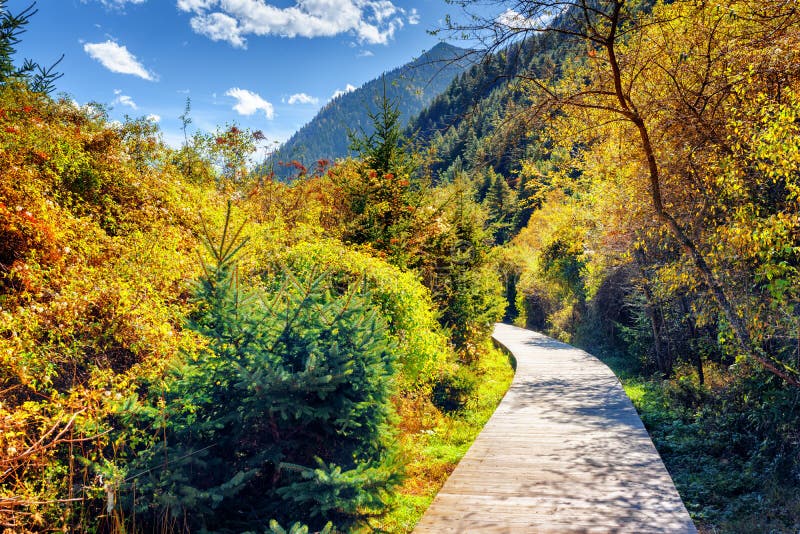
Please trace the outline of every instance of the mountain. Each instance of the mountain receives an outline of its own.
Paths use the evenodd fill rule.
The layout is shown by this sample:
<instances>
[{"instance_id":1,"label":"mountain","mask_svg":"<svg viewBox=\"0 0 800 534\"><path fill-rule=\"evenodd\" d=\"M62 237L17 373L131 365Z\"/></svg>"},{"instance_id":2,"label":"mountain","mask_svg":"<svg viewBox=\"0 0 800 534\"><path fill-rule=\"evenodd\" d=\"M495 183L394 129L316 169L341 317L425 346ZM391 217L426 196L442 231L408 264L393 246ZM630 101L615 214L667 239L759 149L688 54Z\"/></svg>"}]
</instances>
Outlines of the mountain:
<instances>
[{"instance_id":1,"label":"mountain","mask_svg":"<svg viewBox=\"0 0 800 534\"><path fill-rule=\"evenodd\" d=\"M347 156L349 152L348 130L358 132L372 133L372 122L367 113L375 110L385 88L388 99L399 107L402 125L419 113L438 95L445 90L453 79L467 68L468 64L461 60L469 51L444 43L440 43L416 59L377 78L350 92L337 96L324 106L317 115L271 155L265 164L272 167L278 176L286 176L292 173L279 163L296 160L307 167L312 167L315 162L321 159L332 160Z\"/></svg>"},{"instance_id":2,"label":"mountain","mask_svg":"<svg viewBox=\"0 0 800 534\"><path fill-rule=\"evenodd\" d=\"M547 32L521 39L491 53L472 52L472 66L454 78L448 87L407 124L404 136L412 140L415 151L431 156L424 168L438 184L453 181L457 175L466 176L475 187L475 198L486 207L496 244L508 241L527 224L532 213L538 206L537 192L542 185L530 173L520 172L522 161L535 161L544 168L551 156L551 148L538 136L546 116L538 116L530 110L536 106L531 91L525 87L525 79L558 77L563 60L581 51L565 34Z\"/></svg>"},{"instance_id":3,"label":"mountain","mask_svg":"<svg viewBox=\"0 0 800 534\"><path fill-rule=\"evenodd\" d=\"M563 35L546 33L518 41L496 52L482 57L452 81L450 85L423 110L408 123L405 136L414 137L416 146L431 148L437 156L430 169L446 181L451 177L454 169L468 170L488 167L510 178L517 169L521 158L539 148L537 137L528 135L537 128L524 119L525 113L514 112L530 106L530 91L519 90L520 79L555 74L562 59L574 53L573 46Z\"/></svg>"}]
</instances>

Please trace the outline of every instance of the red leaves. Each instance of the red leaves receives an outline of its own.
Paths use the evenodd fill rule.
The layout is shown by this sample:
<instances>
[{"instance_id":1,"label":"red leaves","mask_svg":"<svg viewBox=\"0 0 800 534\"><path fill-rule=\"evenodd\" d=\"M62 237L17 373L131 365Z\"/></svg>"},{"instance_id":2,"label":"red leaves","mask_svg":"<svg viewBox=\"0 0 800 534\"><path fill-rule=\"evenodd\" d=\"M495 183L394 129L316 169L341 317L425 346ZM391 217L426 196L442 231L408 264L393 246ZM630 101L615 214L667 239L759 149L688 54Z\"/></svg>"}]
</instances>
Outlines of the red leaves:
<instances>
[{"instance_id":1,"label":"red leaves","mask_svg":"<svg viewBox=\"0 0 800 534\"><path fill-rule=\"evenodd\" d=\"M306 174L307 172L307 168L298 161L296 160L292 160L288 165L295 168L296 169L302 174Z\"/></svg>"},{"instance_id":2,"label":"red leaves","mask_svg":"<svg viewBox=\"0 0 800 534\"><path fill-rule=\"evenodd\" d=\"M307 168L297 160L293 160L289 162L278 161L278 165L285 167L290 167L296 169L301 176L307 174Z\"/></svg>"}]
</instances>

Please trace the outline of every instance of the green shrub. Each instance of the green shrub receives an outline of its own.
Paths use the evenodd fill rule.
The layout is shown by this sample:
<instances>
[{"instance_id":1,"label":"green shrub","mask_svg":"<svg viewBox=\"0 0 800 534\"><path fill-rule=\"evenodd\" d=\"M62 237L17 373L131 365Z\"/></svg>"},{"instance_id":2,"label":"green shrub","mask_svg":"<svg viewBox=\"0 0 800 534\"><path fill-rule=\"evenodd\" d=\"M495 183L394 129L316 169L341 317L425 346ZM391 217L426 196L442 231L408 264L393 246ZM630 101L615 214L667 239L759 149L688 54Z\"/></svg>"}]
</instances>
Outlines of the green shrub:
<instances>
[{"instance_id":1,"label":"green shrub","mask_svg":"<svg viewBox=\"0 0 800 534\"><path fill-rule=\"evenodd\" d=\"M452 359L452 350L449 346L447 338L437 322L430 294L413 272L404 271L382 260L348 248L333 239L314 243L301 243L287 250L285 254L276 260L275 270L284 266L300 277L316 269L324 269L343 293L361 284L370 292L373 303L378 306L381 316L387 319L390 334L396 346L401 389L407 389L423 385L441 372Z\"/></svg>"},{"instance_id":2,"label":"green shrub","mask_svg":"<svg viewBox=\"0 0 800 534\"><path fill-rule=\"evenodd\" d=\"M668 381L634 379L626 380L625 389L639 412L693 518L709 528L725 532L795 532L798 526L796 511L800 505L796 484L800 471L800 459L797 454L797 426L800 419L800 393L794 389L778 389L768 383L764 373L740 373L720 385L721 371L710 366L706 369L708 381L715 384L714 388L698 384L695 377L684 376Z\"/></svg>"},{"instance_id":3,"label":"green shrub","mask_svg":"<svg viewBox=\"0 0 800 534\"><path fill-rule=\"evenodd\" d=\"M284 528L276 521L272 520L269 525L271 534L308 534L309 532L308 526L302 524L298 522L293 523L288 530ZM316 533L314 534L331 534L333 531L332 523L327 523L324 528Z\"/></svg>"},{"instance_id":4,"label":"green shrub","mask_svg":"<svg viewBox=\"0 0 800 534\"><path fill-rule=\"evenodd\" d=\"M441 375L434 384L432 392L432 401L436 407L445 412L455 412L464 408L472 397L477 385L478 381L474 373L469 367L463 366L458 366L452 371Z\"/></svg>"}]
</instances>

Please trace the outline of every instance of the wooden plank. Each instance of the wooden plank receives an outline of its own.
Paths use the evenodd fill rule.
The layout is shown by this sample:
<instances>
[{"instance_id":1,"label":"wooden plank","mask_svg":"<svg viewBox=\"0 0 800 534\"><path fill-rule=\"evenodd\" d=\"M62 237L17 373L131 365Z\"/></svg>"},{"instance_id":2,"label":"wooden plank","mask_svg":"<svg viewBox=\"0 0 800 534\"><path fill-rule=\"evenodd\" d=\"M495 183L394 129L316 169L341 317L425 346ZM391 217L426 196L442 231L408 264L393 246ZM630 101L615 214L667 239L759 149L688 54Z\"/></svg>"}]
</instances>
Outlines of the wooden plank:
<instances>
[{"instance_id":1,"label":"wooden plank","mask_svg":"<svg viewBox=\"0 0 800 534\"><path fill-rule=\"evenodd\" d=\"M512 385L497 410L447 481L415 529L416 533L619 533L697 533L664 465L632 404L611 370L596 358L583 351L531 331L498 324L493 337L514 355L518 365Z\"/></svg>"}]
</instances>

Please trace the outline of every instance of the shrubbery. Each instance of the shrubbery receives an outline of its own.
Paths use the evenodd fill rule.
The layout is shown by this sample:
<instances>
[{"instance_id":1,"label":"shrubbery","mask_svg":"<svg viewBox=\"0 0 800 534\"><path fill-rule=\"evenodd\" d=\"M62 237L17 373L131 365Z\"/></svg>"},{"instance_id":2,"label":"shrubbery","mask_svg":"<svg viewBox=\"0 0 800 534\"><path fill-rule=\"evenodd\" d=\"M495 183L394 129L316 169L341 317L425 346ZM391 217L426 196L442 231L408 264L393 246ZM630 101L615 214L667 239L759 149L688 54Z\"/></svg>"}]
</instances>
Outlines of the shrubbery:
<instances>
[{"instance_id":1,"label":"shrubbery","mask_svg":"<svg viewBox=\"0 0 800 534\"><path fill-rule=\"evenodd\" d=\"M226 154L215 161L208 144L194 143L177 152L163 145L156 125L140 118L114 126L99 107L82 107L9 86L0 89L0 156L6 172L0 186L0 359L3 474L0 480L0 518L21 530L61 524L73 530L139 528L208 529L300 521L319 528L332 519L341 528L381 511L401 471L395 459L391 400L409 418L448 420L431 404L433 388L457 382L460 386L439 391L460 407L472 399L471 372L459 368L450 336L439 320L459 295L455 287L432 295L420 273L387 263L394 258L368 245L357 248L340 243L342 214L325 167L289 186L237 170L217 181ZM195 257L202 228L225 228L227 198L237 198L227 215L248 222L239 237L250 239L235 271L229 262L203 270ZM477 344L494 318L481 287L494 288L484 252L478 263L457 264L464 289L470 275L484 281L456 316L481 327L468 338ZM418 226L407 243L452 243L456 227L427 217L444 205L431 199L423 210L408 215ZM427 266L448 249L425 245ZM239 131L222 139L234 144L251 133ZM206 283L191 291L188 282L202 276Z\"/></svg>"},{"instance_id":2,"label":"shrubbery","mask_svg":"<svg viewBox=\"0 0 800 534\"><path fill-rule=\"evenodd\" d=\"M452 351L447 338L437 322L430 293L422 284L415 273L402 270L384 261L347 248L337 241L330 240L318 243L300 243L277 257L273 272L278 272L285 267L298 276L307 276L315 270L324 270L341 292L360 287L369 291L373 301L388 324L390 334L396 345L400 384L404 390L423 388L444 371L453 360Z\"/></svg>"},{"instance_id":3,"label":"shrubbery","mask_svg":"<svg viewBox=\"0 0 800 534\"><path fill-rule=\"evenodd\" d=\"M151 390L152 398L133 412L132 424L156 429L153 444L136 454L126 467L129 476L121 490L137 524L194 531L199 529L236 532L264 526L271 519L301 518L320 526L331 520L343 527L365 514L381 511L387 491L398 481L399 469L393 461L388 432L395 355L386 324L367 289L358 283L343 290L324 269L295 274L288 270L278 274L268 291L245 288L237 278L235 256L240 247L227 225L220 244L208 247L214 258L195 292L196 309L191 316L190 328L207 340L207 346L188 357L161 391Z\"/></svg>"}]
</instances>

